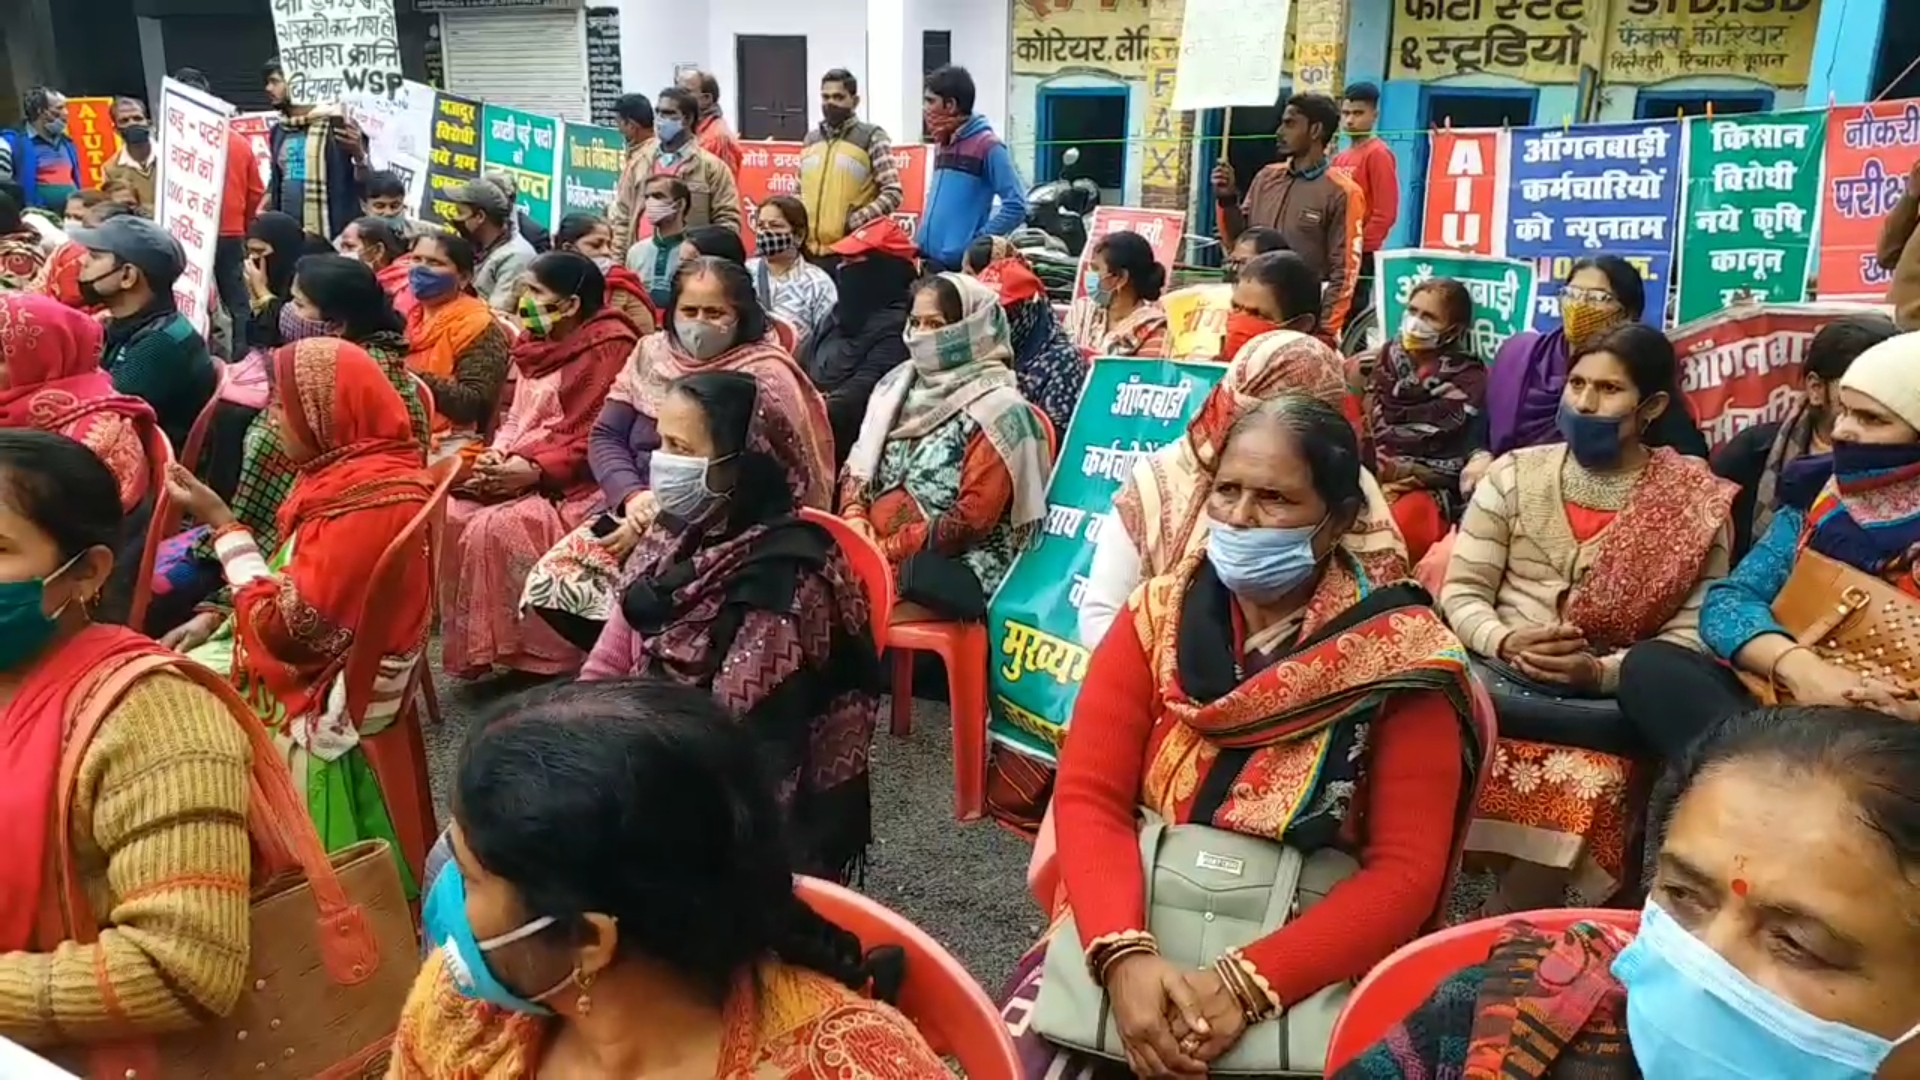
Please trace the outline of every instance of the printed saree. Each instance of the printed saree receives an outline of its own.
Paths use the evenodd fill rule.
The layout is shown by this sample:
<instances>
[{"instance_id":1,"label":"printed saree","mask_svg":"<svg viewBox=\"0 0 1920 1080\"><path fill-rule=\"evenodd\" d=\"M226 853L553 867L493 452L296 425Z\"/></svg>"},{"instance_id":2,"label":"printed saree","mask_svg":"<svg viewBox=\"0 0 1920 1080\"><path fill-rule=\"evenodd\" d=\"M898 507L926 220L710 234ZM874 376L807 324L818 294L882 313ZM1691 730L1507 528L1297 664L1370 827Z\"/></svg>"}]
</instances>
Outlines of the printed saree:
<instances>
[{"instance_id":1,"label":"printed saree","mask_svg":"<svg viewBox=\"0 0 1920 1080\"><path fill-rule=\"evenodd\" d=\"M114 474L119 486L123 510L130 512L146 497L151 478L143 436L146 427L157 422L150 404L139 398L115 392L110 376L99 368L103 334L100 322L51 298L30 293L0 294L0 362L4 362L5 386L0 389L0 428L34 428L65 435L88 446Z\"/></svg>"}]
</instances>

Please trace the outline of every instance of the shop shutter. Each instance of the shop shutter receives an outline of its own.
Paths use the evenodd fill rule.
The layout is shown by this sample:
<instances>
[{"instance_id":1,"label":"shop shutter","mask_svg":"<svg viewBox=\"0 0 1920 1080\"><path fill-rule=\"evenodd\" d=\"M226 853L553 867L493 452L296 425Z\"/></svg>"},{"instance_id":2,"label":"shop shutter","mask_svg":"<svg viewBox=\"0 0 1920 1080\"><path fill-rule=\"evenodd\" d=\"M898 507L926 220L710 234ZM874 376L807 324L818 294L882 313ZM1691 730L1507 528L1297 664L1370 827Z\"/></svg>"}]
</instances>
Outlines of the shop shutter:
<instances>
[{"instance_id":1,"label":"shop shutter","mask_svg":"<svg viewBox=\"0 0 1920 1080\"><path fill-rule=\"evenodd\" d=\"M493 10L442 14L446 90L490 103L583 123L589 120L588 77L585 54L585 38L580 11L511 11Z\"/></svg>"}]
</instances>

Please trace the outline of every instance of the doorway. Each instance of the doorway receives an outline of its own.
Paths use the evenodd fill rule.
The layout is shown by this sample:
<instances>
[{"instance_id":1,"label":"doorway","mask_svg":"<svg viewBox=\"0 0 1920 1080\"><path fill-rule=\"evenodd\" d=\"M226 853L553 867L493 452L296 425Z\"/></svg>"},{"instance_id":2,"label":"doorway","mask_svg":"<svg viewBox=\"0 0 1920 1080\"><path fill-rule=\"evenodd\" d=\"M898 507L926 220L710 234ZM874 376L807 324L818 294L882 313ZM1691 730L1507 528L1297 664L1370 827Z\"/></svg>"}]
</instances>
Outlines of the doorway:
<instances>
[{"instance_id":1,"label":"doorway","mask_svg":"<svg viewBox=\"0 0 1920 1080\"><path fill-rule=\"evenodd\" d=\"M1036 183L1057 179L1091 178L1100 188L1102 205L1122 205L1126 173L1128 90L1124 86L1100 87L1040 88L1038 104L1038 144L1035 167ZM1076 164L1065 166L1062 156L1070 147L1080 151Z\"/></svg>"},{"instance_id":2,"label":"doorway","mask_svg":"<svg viewBox=\"0 0 1920 1080\"><path fill-rule=\"evenodd\" d=\"M1637 95L1635 119L1643 120L1713 115L1730 115L1766 112L1772 108L1774 94L1769 91L1642 91Z\"/></svg>"},{"instance_id":3,"label":"doorway","mask_svg":"<svg viewBox=\"0 0 1920 1080\"><path fill-rule=\"evenodd\" d=\"M740 139L801 141L807 133L812 101L807 82L807 40L805 36L740 35L736 37L739 134Z\"/></svg>"}]
</instances>

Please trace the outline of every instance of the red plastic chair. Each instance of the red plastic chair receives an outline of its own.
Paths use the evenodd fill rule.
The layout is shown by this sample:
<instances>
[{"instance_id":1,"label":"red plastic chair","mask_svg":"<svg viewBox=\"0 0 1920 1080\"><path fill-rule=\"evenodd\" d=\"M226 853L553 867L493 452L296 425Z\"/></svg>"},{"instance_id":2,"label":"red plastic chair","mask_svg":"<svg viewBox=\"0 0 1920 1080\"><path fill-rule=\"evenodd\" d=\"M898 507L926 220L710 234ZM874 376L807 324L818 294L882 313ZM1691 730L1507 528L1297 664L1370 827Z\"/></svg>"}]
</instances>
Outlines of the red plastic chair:
<instances>
[{"instance_id":1,"label":"red plastic chair","mask_svg":"<svg viewBox=\"0 0 1920 1080\"><path fill-rule=\"evenodd\" d=\"M936 1052L956 1058L968 1080L1017 1080L1022 1074L1012 1041L997 1008L965 967L936 941L906 918L865 896L829 882L802 876L796 878L796 893L819 914L858 937L865 949L888 944L900 947L906 954L906 977L899 996L898 1008L917 1028Z\"/></svg>"},{"instance_id":2,"label":"red plastic chair","mask_svg":"<svg viewBox=\"0 0 1920 1080\"><path fill-rule=\"evenodd\" d=\"M436 400L430 386L416 373L409 372L409 378L425 410L430 429L438 416Z\"/></svg>"},{"instance_id":3,"label":"red plastic chair","mask_svg":"<svg viewBox=\"0 0 1920 1080\"><path fill-rule=\"evenodd\" d=\"M201 467L205 445L223 391L229 377L227 363L215 360L216 383L212 394L199 413L190 429L179 459L197 473Z\"/></svg>"},{"instance_id":4,"label":"red plastic chair","mask_svg":"<svg viewBox=\"0 0 1920 1080\"><path fill-rule=\"evenodd\" d=\"M1552 909L1488 918L1439 931L1405 945L1374 968L1358 985L1336 1022L1330 1041L1326 1072L1329 1076L1369 1048L1426 1000L1444 979L1463 968L1484 962L1500 931L1514 920L1525 920L1548 932L1560 932L1580 921L1590 921L1637 933L1640 916L1639 911L1611 909Z\"/></svg>"},{"instance_id":5,"label":"red plastic chair","mask_svg":"<svg viewBox=\"0 0 1920 1080\"><path fill-rule=\"evenodd\" d=\"M872 633L877 653L884 654L894 598L893 570L875 543L853 529L844 518L810 507L802 507L798 515L804 520L822 526L832 535L861 583L868 602Z\"/></svg>"},{"instance_id":6,"label":"red plastic chair","mask_svg":"<svg viewBox=\"0 0 1920 1080\"><path fill-rule=\"evenodd\" d=\"M167 468L175 460L170 442L157 424L142 425L142 439L149 468L149 495L152 500L152 511L131 596L127 626L145 633L145 620L153 595L153 575L160 544L178 529L180 513L175 509L166 489Z\"/></svg>"},{"instance_id":7,"label":"red plastic chair","mask_svg":"<svg viewBox=\"0 0 1920 1080\"><path fill-rule=\"evenodd\" d=\"M410 675L398 714L387 728L359 742L381 788L403 856L418 881L422 879L426 857L438 834L420 715L411 707L418 694L431 694L431 672L424 652ZM427 547L429 597L437 597L437 554L433 537L445 512L447 496L458 470L451 459L432 470L436 486L428 502L384 550L371 575L356 626L377 618L373 612L381 597L397 593L406 558L419 556L423 541ZM370 706L381 655L376 634L357 635L348 653L344 675L346 715L358 727Z\"/></svg>"}]
</instances>

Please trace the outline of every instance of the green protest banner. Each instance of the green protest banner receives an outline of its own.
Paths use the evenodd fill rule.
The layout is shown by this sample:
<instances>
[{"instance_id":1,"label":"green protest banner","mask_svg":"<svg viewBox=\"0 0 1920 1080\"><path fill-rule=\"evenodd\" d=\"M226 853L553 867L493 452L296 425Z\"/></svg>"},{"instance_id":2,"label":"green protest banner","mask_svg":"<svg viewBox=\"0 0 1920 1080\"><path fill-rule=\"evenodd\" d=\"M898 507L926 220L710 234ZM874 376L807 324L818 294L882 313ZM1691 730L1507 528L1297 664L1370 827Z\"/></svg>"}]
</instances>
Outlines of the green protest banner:
<instances>
[{"instance_id":1,"label":"green protest banner","mask_svg":"<svg viewBox=\"0 0 1920 1080\"><path fill-rule=\"evenodd\" d=\"M483 106L481 140L483 165L486 170L505 172L515 180L518 190L518 205L537 223L549 229L554 227L555 188L558 159L560 122L554 118L489 104Z\"/></svg>"},{"instance_id":2,"label":"green protest banner","mask_svg":"<svg viewBox=\"0 0 1920 1080\"><path fill-rule=\"evenodd\" d=\"M1694 118L1687 122L1686 179L1683 190L1676 322L1686 323L1746 301L1761 303L1800 302L1806 298L1809 260L1821 196L1821 173L1828 113L1824 108L1777 113Z\"/></svg>"},{"instance_id":3,"label":"green protest banner","mask_svg":"<svg viewBox=\"0 0 1920 1080\"><path fill-rule=\"evenodd\" d=\"M1048 490L1048 514L1038 543L1017 559L990 603L987 622L991 738L1051 762L1072 710L1091 650L1078 640L1078 609L1085 590L1095 542L1122 485L1137 461L1180 436L1226 368L1214 363L1105 357L1096 359L1061 446Z\"/></svg>"},{"instance_id":4,"label":"green protest banner","mask_svg":"<svg viewBox=\"0 0 1920 1080\"><path fill-rule=\"evenodd\" d=\"M1489 364L1502 344L1515 334L1530 329L1537 288L1535 268L1531 261L1437 250L1407 249L1378 252L1376 258L1379 326L1383 341L1397 335L1415 286L1429 278L1444 277L1463 282L1473 301L1472 322L1465 339L1467 350Z\"/></svg>"},{"instance_id":5,"label":"green protest banner","mask_svg":"<svg viewBox=\"0 0 1920 1080\"><path fill-rule=\"evenodd\" d=\"M581 212L606 213L613 200L624 162L625 146L624 137L614 129L568 122L564 128L564 152L561 164L560 217Z\"/></svg>"}]
</instances>

